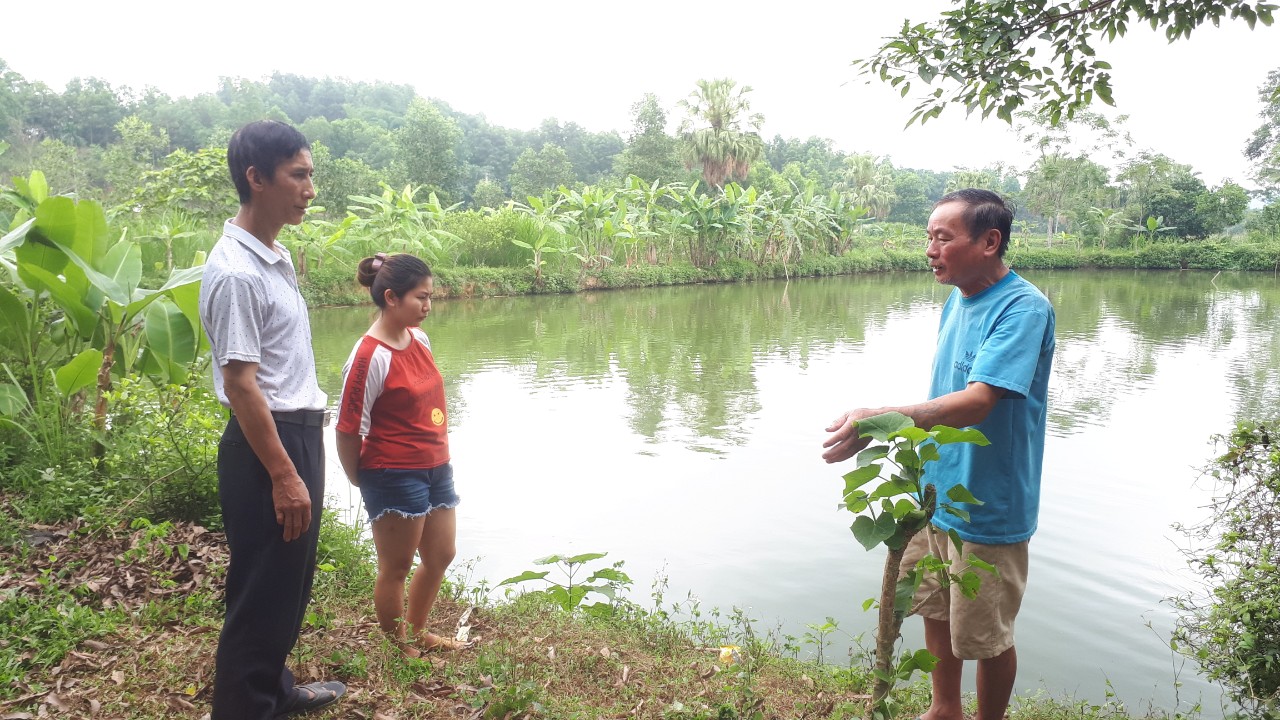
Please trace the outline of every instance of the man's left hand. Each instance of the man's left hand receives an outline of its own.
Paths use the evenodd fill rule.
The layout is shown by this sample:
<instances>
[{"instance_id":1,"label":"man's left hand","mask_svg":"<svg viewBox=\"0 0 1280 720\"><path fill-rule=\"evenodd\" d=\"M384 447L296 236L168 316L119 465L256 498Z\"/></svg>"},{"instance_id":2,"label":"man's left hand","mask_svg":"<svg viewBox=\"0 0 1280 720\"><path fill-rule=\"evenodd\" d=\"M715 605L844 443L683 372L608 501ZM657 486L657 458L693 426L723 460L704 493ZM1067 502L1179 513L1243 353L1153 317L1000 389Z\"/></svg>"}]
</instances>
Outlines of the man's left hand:
<instances>
[{"instance_id":1,"label":"man's left hand","mask_svg":"<svg viewBox=\"0 0 1280 720\"><path fill-rule=\"evenodd\" d=\"M857 430L857 420L872 415L869 410L849 410L840 416L827 427L826 431L832 433L823 444L823 448L827 448L822 457L829 464L843 461L852 457L870 444L872 437L859 437Z\"/></svg>"}]
</instances>

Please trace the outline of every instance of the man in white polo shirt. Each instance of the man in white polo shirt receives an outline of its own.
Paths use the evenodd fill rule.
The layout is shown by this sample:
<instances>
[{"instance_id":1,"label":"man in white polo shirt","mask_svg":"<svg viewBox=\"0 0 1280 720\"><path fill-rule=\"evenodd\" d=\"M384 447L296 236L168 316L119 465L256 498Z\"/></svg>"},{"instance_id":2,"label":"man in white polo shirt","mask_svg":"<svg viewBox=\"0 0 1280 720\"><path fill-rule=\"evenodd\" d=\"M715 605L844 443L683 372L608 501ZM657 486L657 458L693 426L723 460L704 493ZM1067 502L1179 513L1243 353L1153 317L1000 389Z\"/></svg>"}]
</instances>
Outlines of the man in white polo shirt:
<instances>
[{"instance_id":1,"label":"man in white polo shirt","mask_svg":"<svg viewBox=\"0 0 1280 720\"><path fill-rule=\"evenodd\" d=\"M214 388L220 401L232 411L218 453L219 496L230 552L226 591L226 617L217 652L211 720L264 720L313 710L335 702L346 688L336 680L298 686L284 664L298 637L311 591L324 493L323 426L327 424L326 397L317 384L308 317L288 252L275 241L284 224L299 224L315 194L312 179L313 166L308 141L293 127L272 120L248 124L233 135L228 145L228 166L242 204L208 257L200 294L200 317L212 347Z\"/></svg>"}]
</instances>

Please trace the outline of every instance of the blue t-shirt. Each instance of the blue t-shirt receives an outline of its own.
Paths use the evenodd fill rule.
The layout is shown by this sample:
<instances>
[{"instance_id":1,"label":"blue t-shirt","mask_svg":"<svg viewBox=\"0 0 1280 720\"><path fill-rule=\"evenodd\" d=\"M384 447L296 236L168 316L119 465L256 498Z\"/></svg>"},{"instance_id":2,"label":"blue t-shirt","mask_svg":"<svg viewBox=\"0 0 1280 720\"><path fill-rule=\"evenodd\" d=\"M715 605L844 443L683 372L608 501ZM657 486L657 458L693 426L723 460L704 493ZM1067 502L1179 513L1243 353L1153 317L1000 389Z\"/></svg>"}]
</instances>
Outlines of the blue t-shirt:
<instances>
[{"instance_id":1,"label":"blue t-shirt","mask_svg":"<svg viewBox=\"0 0 1280 720\"><path fill-rule=\"evenodd\" d=\"M1011 271L994 285L967 299L956 288L943 307L929 398L936 398L965 388L971 382L983 382L1006 391L985 420L976 426L991 442L985 448L963 442L940 447L940 459L927 466L925 482L937 485L939 503L947 502L946 491L961 483L984 505L956 504L971 515L969 523L941 510L934 515L933 523L942 530L954 529L966 541L987 544L1008 544L1028 540L1036 530L1046 423L1047 390L1055 344L1055 314L1049 301L1035 286Z\"/></svg>"}]
</instances>

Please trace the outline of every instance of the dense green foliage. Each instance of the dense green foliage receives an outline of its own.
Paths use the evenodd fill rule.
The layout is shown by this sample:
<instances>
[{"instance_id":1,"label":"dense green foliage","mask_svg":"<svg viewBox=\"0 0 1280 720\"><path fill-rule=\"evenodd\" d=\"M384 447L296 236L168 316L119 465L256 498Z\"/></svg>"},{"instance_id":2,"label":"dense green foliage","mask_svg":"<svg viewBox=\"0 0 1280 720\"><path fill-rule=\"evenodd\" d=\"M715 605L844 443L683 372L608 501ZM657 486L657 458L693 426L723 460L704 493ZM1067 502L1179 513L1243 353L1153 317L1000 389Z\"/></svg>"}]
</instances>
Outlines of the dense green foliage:
<instances>
[{"instance_id":1,"label":"dense green foliage","mask_svg":"<svg viewBox=\"0 0 1280 720\"><path fill-rule=\"evenodd\" d=\"M272 117L295 122L313 143L319 208L314 218L336 224L328 233L308 237L315 242L333 233L352 209L352 196L378 196L383 183L397 191L411 185L421 202L433 193L442 208L498 210L564 188L584 196L589 188L610 192L627 188L633 176L649 186L697 188L695 193L714 199L731 181L783 205L789 196L822 197L830 207L862 208L867 233L888 221L923 225L934 202L946 191L965 186L989 187L1010 196L1022 209L1017 217L1024 236L1042 232L1047 246L1137 247L1156 235L1195 239L1223 233L1238 234L1249 214L1244 190L1231 182L1208 188L1193 168L1150 153L1134 153L1120 126L1108 129L1107 150L1122 158L1109 170L1087 138L1100 130L1095 118L1077 113L1076 122L1053 128L1047 111L1017 115L1034 160L1023 170L1005 165L947 171L901 168L875 153L849 154L823 138L758 137L759 116L750 112L749 89L729 79L697 81L695 91L676 108L684 113L681 133L668 133L668 111L649 93L632 106L633 128L626 138L550 118L529 131L492 126L484 118L454 111L442 100L418 98L408 86L276 74L265 81L227 80L213 93L177 99L152 91L138 95L96 79L72 81L60 92L11 71L0 59L0 149L0 179L42 170L53 194L74 193L101 201L110 220L128 224L135 239L142 241L148 265L182 266L210 242L235 200L225 176L224 145L232 130L251 118ZM1274 170L1275 73L1261 91L1272 103L1248 148L1264 189ZM493 249L493 234L470 222L483 239L460 233L458 264L510 265L521 255ZM699 267L718 260L714 253L687 259ZM12 211L0 205L0 226L7 225ZM801 234L809 220L801 217L790 223ZM594 267L593 252L581 252ZM1145 229L1154 217L1159 230Z\"/></svg>"},{"instance_id":2,"label":"dense green foliage","mask_svg":"<svg viewBox=\"0 0 1280 720\"><path fill-rule=\"evenodd\" d=\"M1219 439L1227 449L1207 471L1218 485L1210 516L1203 524L1186 530L1194 545L1187 555L1192 568L1204 582L1204 593L1189 593L1177 599L1181 615L1173 646L1195 659L1210 679L1223 683L1248 718L1270 719L1280 715L1280 572L1276 569L1280 551L1280 515L1275 511L1280 500L1280 439L1275 436L1276 422L1242 422L1232 433Z\"/></svg>"}]
</instances>

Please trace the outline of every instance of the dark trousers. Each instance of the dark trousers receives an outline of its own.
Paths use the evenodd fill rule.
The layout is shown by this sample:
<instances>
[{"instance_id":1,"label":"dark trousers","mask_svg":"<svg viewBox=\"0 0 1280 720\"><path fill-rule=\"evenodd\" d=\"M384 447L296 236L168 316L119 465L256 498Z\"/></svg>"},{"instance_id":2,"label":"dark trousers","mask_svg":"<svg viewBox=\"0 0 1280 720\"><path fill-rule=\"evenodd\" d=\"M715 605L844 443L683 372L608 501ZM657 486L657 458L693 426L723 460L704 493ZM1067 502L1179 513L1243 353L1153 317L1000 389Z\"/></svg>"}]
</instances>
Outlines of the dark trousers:
<instances>
[{"instance_id":1,"label":"dark trousers","mask_svg":"<svg viewBox=\"0 0 1280 720\"><path fill-rule=\"evenodd\" d=\"M297 640L311 591L324 497L324 454L322 428L276 423L282 444L309 490L312 506L312 522L306 534L288 543L283 540L283 527L276 522L270 477L249 445L236 417L231 418L220 441L218 457L219 495L230 555L226 586L226 616L217 651L211 720L269 720L293 693L293 676L284 664Z\"/></svg>"}]
</instances>

